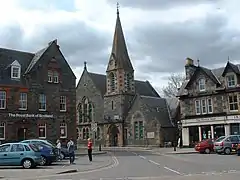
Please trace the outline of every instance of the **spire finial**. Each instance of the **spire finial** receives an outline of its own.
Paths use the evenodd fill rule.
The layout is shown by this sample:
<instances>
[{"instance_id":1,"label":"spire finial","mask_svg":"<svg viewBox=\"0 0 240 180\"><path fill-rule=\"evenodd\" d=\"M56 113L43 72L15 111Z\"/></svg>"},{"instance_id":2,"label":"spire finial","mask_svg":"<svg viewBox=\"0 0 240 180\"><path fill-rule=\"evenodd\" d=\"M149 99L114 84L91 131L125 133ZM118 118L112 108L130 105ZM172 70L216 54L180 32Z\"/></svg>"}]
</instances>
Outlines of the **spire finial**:
<instances>
[{"instance_id":1,"label":"spire finial","mask_svg":"<svg viewBox=\"0 0 240 180\"><path fill-rule=\"evenodd\" d=\"M84 61L84 70L87 70L87 63L88 62Z\"/></svg>"},{"instance_id":2,"label":"spire finial","mask_svg":"<svg viewBox=\"0 0 240 180\"><path fill-rule=\"evenodd\" d=\"M228 63L230 61L230 57L228 55Z\"/></svg>"},{"instance_id":3,"label":"spire finial","mask_svg":"<svg viewBox=\"0 0 240 180\"><path fill-rule=\"evenodd\" d=\"M197 65L200 66L200 61L201 60L197 59Z\"/></svg>"},{"instance_id":4,"label":"spire finial","mask_svg":"<svg viewBox=\"0 0 240 180\"><path fill-rule=\"evenodd\" d=\"M117 15L119 15L119 6L120 8L118 1L117 3Z\"/></svg>"}]
</instances>

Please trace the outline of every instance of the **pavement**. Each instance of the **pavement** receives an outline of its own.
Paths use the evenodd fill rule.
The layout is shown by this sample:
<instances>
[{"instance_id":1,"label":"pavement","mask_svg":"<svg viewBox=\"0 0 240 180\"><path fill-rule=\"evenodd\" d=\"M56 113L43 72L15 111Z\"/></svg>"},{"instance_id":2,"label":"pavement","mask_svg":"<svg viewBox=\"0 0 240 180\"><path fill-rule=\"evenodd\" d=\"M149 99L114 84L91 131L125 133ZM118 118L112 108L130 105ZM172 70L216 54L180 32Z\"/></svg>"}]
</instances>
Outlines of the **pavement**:
<instances>
[{"instance_id":1,"label":"pavement","mask_svg":"<svg viewBox=\"0 0 240 180\"><path fill-rule=\"evenodd\" d=\"M137 148L113 148L108 150L108 154L95 156L96 161L103 161L99 163L103 166L103 162L109 158L112 163L109 165L95 169L95 167L89 165L85 156L78 159L82 164L76 165L76 167L83 166L91 166L91 170L62 174L55 173L49 174L35 174L35 176L26 177L27 173L23 173L23 177L15 176L19 180L23 179L60 180L127 180L169 180L220 180L235 180L239 178L240 174L240 157L233 155L203 154L176 154L166 153L171 151L165 151L165 153L156 154L154 151ZM13 176L14 172L11 170L9 173ZM20 170L26 172L29 170ZM0 175L2 175L1 170Z\"/></svg>"}]
</instances>

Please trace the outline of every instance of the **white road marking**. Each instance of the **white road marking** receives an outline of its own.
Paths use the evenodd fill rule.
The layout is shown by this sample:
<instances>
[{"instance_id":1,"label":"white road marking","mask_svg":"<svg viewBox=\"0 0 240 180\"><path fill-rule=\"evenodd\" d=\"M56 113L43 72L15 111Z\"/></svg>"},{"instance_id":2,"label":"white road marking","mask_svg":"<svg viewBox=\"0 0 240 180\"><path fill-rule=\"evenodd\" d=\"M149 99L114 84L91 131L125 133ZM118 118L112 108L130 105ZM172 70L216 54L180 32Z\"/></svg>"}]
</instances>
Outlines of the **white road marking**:
<instances>
[{"instance_id":1,"label":"white road marking","mask_svg":"<svg viewBox=\"0 0 240 180\"><path fill-rule=\"evenodd\" d=\"M175 170L168 167L164 166L164 168L179 175L183 175L183 174Z\"/></svg>"},{"instance_id":2,"label":"white road marking","mask_svg":"<svg viewBox=\"0 0 240 180\"><path fill-rule=\"evenodd\" d=\"M131 152L135 155L139 155L137 153L133 152Z\"/></svg>"},{"instance_id":3,"label":"white road marking","mask_svg":"<svg viewBox=\"0 0 240 180\"><path fill-rule=\"evenodd\" d=\"M148 160L149 162L154 164L158 166L160 166L160 164L152 160Z\"/></svg>"},{"instance_id":4,"label":"white road marking","mask_svg":"<svg viewBox=\"0 0 240 180\"><path fill-rule=\"evenodd\" d=\"M140 158L145 159L146 159L146 157L139 155Z\"/></svg>"}]
</instances>

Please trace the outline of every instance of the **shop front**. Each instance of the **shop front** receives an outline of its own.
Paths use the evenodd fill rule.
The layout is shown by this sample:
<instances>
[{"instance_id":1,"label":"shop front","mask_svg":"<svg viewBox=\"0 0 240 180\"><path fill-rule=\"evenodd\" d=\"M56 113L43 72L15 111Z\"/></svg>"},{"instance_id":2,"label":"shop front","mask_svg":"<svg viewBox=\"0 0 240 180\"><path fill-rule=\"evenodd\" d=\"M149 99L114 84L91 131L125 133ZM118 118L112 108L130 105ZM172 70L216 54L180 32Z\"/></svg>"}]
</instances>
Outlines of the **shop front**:
<instances>
[{"instance_id":1,"label":"shop front","mask_svg":"<svg viewBox=\"0 0 240 180\"><path fill-rule=\"evenodd\" d=\"M233 135L236 134L240 135L240 116L238 115L236 116L222 116L218 117L204 118L190 119L182 120L182 134L183 146L192 146L197 142L201 141L205 139L216 139L221 136Z\"/></svg>"}]
</instances>

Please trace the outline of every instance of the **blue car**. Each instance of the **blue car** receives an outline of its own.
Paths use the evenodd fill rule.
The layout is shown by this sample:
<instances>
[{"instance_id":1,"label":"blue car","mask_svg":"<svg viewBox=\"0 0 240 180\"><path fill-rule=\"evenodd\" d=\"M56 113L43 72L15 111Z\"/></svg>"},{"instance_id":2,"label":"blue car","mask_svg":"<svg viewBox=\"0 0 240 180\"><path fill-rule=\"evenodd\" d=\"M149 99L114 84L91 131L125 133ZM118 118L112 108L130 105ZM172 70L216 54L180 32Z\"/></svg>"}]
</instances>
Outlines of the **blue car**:
<instances>
[{"instance_id":1,"label":"blue car","mask_svg":"<svg viewBox=\"0 0 240 180\"><path fill-rule=\"evenodd\" d=\"M50 165L57 160L57 154L54 148L54 147L51 146L47 144L41 143L41 141L35 140L25 140L20 142L23 142L21 143L33 144L35 145L40 149L42 160L40 164L41 166Z\"/></svg>"},{"instance_id":2,"label":"blue car","mask_svg":"<svg viewBox=\"0 0 240 180\"><path fill-rule=\"evenodd\" d=\"M42 139L33 139L29 140L25 140L24 142L29 141L36 144L41 144L51 146L54 150L55 153L58 154L58 149L57 151L56 145L54 145L51 141ZM66 159L64 158L69 157L69 153L67 149L67 148L62 146L61 148L60 157L62 159Z\"/></svg>"},{"instance_id":3,"label":"blue car","mask_svg":"<svg viewBox=\"0 0 240 180\"><path fill-rule=\"evenodd\" d=\"M21 166L26 169L33 168L41 164L41 155L40 151L36 146L32 144L20 143L8 143L0 145L0 166Z\"/></svg>"}]
</instances>

